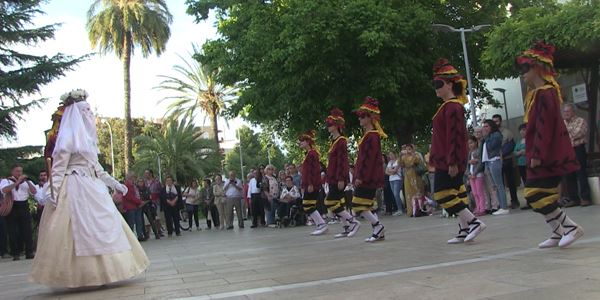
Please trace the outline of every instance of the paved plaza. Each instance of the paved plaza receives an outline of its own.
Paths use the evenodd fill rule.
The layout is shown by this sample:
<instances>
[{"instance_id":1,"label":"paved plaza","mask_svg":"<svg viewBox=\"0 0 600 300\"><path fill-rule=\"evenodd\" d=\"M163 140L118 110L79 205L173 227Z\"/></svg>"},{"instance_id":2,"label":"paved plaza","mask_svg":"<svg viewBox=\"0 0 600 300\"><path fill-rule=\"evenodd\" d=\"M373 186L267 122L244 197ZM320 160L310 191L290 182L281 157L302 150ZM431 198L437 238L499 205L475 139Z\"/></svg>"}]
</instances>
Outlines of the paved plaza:
<instances>
[{"instance_id":1,"label":"paved plaza","mask_svg":"<svg viewBox=\"0 0 600 300\"><path fill-rule=\"evenodd\" d=\"M26 281L31 261L0 261L0 299L103 299L377 299L493 299L497 300L520 299L600 299L600 206L569 208L567 213L586 228L584 237L569 249L537 250L536 245L550 234L541 216L528 211L517 211L507 216L483 217L489 227L476 242L468 245L448 245L444 242L457 231L456 220L436 216L413 219L405 217L382 217L387 229L386 241L369 245L362 240L370 233L370 226L363 226L357 237L351 239L333 240L333 233L340 229L341 225L331 225L329 234L317 237L308 236L311 228L303 227L284 229L249 229L249 222L243 230L187 232L181 237L153 240L143 243L152 264L146 273L130 281L99 288L83 290L54 290Z\"/></svg>"}]
</instances>

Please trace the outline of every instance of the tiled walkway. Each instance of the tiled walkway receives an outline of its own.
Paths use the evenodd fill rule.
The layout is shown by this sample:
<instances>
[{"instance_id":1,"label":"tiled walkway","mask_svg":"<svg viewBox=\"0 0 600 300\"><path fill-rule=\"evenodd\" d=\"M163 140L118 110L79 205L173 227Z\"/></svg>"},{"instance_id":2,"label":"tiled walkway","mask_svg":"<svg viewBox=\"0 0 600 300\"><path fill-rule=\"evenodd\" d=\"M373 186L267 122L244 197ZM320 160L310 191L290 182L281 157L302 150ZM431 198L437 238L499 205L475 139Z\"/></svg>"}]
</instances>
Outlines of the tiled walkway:
<instances>
[{"instance_id":1,"label":"tiled walkway","mask_svg":"<svg viewBox=\"0 0 600 300\"><path fill-rule=\"evenodd\" d=\"M231 298L236 299L499 299L600 299L600 206L570 208L567 213L585 228L586 235L570 249L539 250L534 247L550 234L542 217L529 211L516 211L509 215L483 218L489 227L475 243L468 245L448 245L444 242L456 233L455 219L442 219L436 216L411 219L404 217L384 217L383 221L387 228L386 241L369 245L362 240L371 232L365 225L353 239L334 240L332 235L340 229L340 224L330 226L329 234L317 237L309 237L310 228L303 227L284 229L249 229L248 223L244 230L187 232L181 237L148 241L143 244L151 260L151 265L146 273L130 281L97 289L70 291L55 291L26 281L31 261L0 261L0 299L170 299L174 298L207 299Z\"/></svg>"}]
</instances>

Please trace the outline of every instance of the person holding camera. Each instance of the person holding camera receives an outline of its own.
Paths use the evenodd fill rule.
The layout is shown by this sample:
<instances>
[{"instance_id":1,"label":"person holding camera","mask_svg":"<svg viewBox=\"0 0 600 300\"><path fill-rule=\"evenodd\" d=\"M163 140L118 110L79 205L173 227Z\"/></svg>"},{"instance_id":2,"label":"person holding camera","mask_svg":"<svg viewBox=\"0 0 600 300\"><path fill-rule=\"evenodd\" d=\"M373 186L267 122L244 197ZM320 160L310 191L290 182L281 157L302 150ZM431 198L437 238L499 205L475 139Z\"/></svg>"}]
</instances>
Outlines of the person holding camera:
<instances>
[{"instance_id":1,"label":"person holding camera","mask_svg":"<svg viewBox=\"0 0 600 300\"><path fill-rule=\"evenodd\" d=\"M183 204L182 196L180 188L174 184L173 178L171 176L167 176L165 180L165 186L162 190L161 197L161 206L163 209L165 217L168 235L170 238L172 235L174 231L177 236L181 236L180 227L180 219L179 210L182 208Z\"/></svg>"},{"instance_id":2,"label":"person holding camera","mask_svg":"<svg viewBox=\"0 0 600 300\"><path fill-rule=\"evenodd\" d=\"M0 181L0 188L5 198L10 193L14 202L12 209L6 217L11 253L15 261L20 259L20 255L24 247L26 259L34 259L32 232L32 219L29 208L28 201L29 196L33 196L38 192L34 185L23 172L22 165L16 164L11 167L11 176Z\"/></svg>"},{"instance_id":3,"label":"person holding camera","mask_svg":"<svg viewBox=\"0 0 600 300\"><path fill-rule=\"evenodd\" d=\"M226 197L225 208L227 228L229 230L234 229L233 224L234 216L233 212L234 208L237 216L239 228L244 228L244 219L242 214L243 210L242 205L242 195L243 189L242 182L236 178L236 174L233 170L229 172L229 177L224 186L225 196Z\"/></svg>"}]
</instances>

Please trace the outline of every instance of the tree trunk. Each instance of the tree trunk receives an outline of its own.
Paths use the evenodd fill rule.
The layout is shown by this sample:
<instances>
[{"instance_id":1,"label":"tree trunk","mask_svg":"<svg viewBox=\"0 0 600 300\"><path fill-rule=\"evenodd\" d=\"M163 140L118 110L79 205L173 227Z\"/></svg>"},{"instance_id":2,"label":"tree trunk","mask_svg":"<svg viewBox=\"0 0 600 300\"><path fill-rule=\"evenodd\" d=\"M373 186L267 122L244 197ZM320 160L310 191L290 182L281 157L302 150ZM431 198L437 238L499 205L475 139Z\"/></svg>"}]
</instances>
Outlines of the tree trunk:
<instances>
[{"instance_id":1,"label":"tree trunk","mask_svg":"<svg viewBox=\"0 0 600 300\"><path fill-rule=\"evenodd\" d=\"M218 148L220 149L220 144L218 132L218 112L215 110L218 110L214 107L212 107L212 111L210 112L211 120L211 125L213 132L214 139Z\"/></svg>"},{"instance_id":2,"label":"tree trunk","mask_svg":"<svg viewBox=\"0 0 600 300\"><path fill-rule=\"evenodd\" d=\"M597 61L596 63L592 65L590 69L590 73L589 82L586 88L589 104L589 152L596 152L597 117L598 95L598 91L600 83L600 69L600 65Z\"/></svg>"},{"instance_id":3,"label":"tree trunk","mask_svg":"<svg viewBox=\"0 0 600 300\"><path fill-rule=\"evenodd\" d=\"M123 63L124 81L124 95L125 117L125 126L124 161L124 169L126 174L132 166L133 162L132 147L132 131L131 108L131 97L130 74L131 53L132 47L130 34L127 34L124 43L124 54L122 59Z\"/></svg>"}]
</instances>

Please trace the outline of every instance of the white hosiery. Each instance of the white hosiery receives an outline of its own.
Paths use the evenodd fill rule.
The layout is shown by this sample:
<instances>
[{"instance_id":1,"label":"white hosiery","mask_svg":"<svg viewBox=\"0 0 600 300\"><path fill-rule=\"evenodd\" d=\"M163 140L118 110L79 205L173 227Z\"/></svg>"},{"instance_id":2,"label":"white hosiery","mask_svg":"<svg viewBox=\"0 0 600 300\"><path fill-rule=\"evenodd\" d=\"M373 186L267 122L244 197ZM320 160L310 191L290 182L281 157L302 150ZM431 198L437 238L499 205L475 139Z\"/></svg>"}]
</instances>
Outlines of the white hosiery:
<instances>
[{"instance_id":1,"label":"white hosiery","mask_svg":"<svg viewBox=\"0 0 600 300\"><path fill-rule=\"evenodd\" d=\"M476 218L469 209L465 208L463 209L457 213L458 219L459 217L459 222L461 222L461 226L465 225L465 227L468 227L468 223L472 221L472 220ZM464 223L464 224L462 223L463 221Z\"/></svg>"},{"instance_id":2,"label":"white hosiery","mask_svg":"<svg viewBox=\"0 0 600 300\"><path fill-rule=\"evenodd\" d=\"M562 212L564 213L564 219L561 224L564 227L569 227L573 228L579 226L567 216L566 213ZM554 211L561 211L561 209L559 208Z\"/></svg>"},{"instance_id":3,"label":"white hosiery","mask_svg":"<svg viewBox=\"0 0 600 300\"><path fill-rule=\"evenodd\" d=\"M320 225L325 224L325 222L320 213L316 210L310 214L310 216L315 223L315 225L319 226Z\"/></svg>"},{"instance_id":4,"label":"white hosiery","mask_svg":"<svg viewBox=\"0 0 600 300\"><path fill-rule=\"evenodd\" d=\"M363 211L361 215L366 219L373 225L378 223L379 221L376 215L375 215L370 211Z\"/></svg>"},{"instance_id":5,"label":"white hosiery","mask_svg":"<svg viewBox=\"0 0 600 300\"><path fill-rule=\"evenodd\" d=\"M354 217L347 211L345 210L337 214L342 220L344 225L348 225L348 221L349 222L353 221Z\"/></svg>"}]
</instances>

